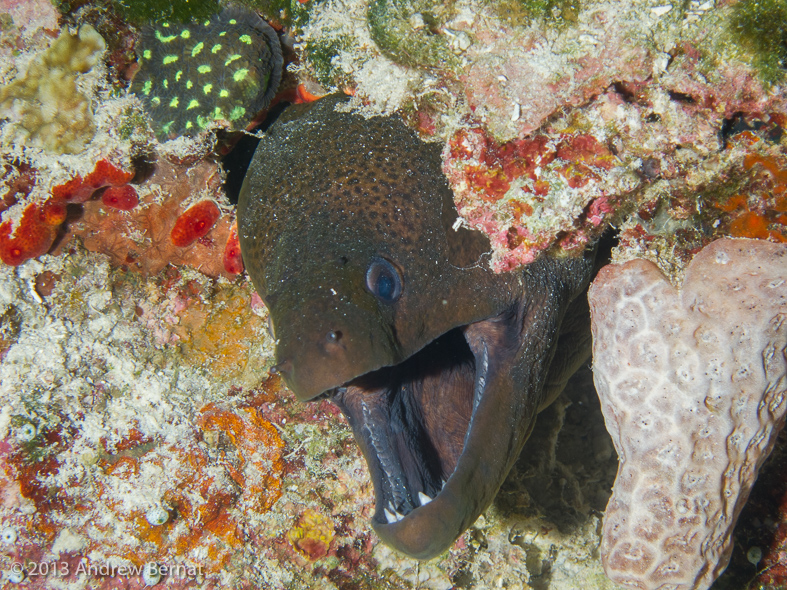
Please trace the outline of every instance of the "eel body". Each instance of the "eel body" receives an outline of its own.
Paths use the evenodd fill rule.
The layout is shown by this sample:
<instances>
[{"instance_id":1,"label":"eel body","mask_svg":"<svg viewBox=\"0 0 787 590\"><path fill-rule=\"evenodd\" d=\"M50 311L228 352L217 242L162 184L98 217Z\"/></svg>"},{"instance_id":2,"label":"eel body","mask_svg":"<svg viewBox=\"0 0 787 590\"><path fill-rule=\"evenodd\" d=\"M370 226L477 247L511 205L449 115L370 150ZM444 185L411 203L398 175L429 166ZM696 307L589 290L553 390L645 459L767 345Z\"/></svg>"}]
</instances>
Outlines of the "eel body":
<instances>
[{"instance_id":1,"label":"eel body","mask_svg":"<svg viewBox=\"0 0 787 590\"><path fill-rule=\"evenodd\" d=\"M423 142L397 117L370 117L350 112L345 97L337 95L288 109L261 140L241 190L238 207L239 235L244 262L259 294L269 308L276 345L276 368L300 400L328 397L341 408L366 459L377 497L373 526L380 538L400 552L424 560L443 552L489 506L532 429L537 412L559 393L568 376L589 354L589 334L568 321L588 305L581 296L592 273L592 257L557 259L543 257L520 271L495 275L488 263L489 242L483 234L461 227L451 192L442 173L438 147Z\"/></svg>"}]
</instances>

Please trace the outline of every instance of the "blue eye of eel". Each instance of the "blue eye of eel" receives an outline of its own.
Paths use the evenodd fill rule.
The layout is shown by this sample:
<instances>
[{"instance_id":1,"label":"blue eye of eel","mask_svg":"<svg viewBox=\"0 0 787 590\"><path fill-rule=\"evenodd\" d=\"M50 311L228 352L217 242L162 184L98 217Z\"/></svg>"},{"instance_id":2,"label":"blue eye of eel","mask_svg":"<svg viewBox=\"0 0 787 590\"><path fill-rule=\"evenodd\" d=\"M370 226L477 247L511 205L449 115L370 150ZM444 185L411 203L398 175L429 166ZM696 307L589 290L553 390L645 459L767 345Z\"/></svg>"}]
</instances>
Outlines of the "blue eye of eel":
<instances>
[{"instance_id":1,"label":"blue eye of eel","mask_svg":"<svg viewBox=\"0 0 787 590\"><path fill-rule=\"evenodd\" d=\"M366 285L369 291L381 301L387 304L392 304L399 298L402 292L403 282L400 271L390 262L381 258L377 258L372 261L369 266L366 275Z\"/></svg>"},{"instance_id":2,"label":"blue eye of eel","mask_svg":"<svg viewBox=\"0 0 787 590\"><path fill-rule=\"evenodd\" d=\"M488 267L489 238L455 223L458 216L451 191L442 172L439 146L424 143L397 116L364 117L347 109L347 96L333 95L309 104L288 107L261 139L241 190L238 206L239 237L244 262L257 291L268 306L276 333L276 370L300 401L328 398L344 412L368 465L377 501L371 525L382 540L400 552L419 559L429 559L448 549L491 503L532 430L537 413L557 397L571 374L589 358L591 343L586 288L594 269L594 249L576 257L542 257L518 270L497 274Z\"/></svg>"}]
</instances>

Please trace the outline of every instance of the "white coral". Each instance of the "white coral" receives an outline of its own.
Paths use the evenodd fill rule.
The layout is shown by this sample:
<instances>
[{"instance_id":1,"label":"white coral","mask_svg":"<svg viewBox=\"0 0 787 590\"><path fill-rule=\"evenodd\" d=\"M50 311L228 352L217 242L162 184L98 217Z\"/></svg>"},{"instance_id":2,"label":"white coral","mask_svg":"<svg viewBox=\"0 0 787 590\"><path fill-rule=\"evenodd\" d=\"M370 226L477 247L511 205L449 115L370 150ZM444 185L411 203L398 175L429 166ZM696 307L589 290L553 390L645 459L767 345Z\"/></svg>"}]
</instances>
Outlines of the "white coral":
<instances>
[{"instance_id":1,"label":"white coral","mask_svg":"<svg viewBox=\"0 0 787 590\"><path fill-rule=\"evenodd\" d=\"M651 261L635 260L602 269L589 292L593 326L594 376L607 426L621 461L605 517L601 550L607 576L629 588L683 590L708 588L728 564L732 548L732 530L760 468L785 420L787 376L787 246L762 241L721 239L704 248L689 265L682 288L677 291Z\"/></svg>"}]
</instances>

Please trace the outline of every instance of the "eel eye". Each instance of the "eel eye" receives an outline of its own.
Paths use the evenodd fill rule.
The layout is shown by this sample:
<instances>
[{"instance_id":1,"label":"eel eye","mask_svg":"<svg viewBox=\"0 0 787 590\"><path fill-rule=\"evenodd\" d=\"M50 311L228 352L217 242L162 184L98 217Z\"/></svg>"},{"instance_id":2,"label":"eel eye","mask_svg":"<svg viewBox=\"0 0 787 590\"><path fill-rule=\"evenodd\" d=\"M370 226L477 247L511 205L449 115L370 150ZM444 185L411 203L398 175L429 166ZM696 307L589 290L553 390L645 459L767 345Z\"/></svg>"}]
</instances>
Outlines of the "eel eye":
<instances>
[{"instance_id":1,"label":"eel eye","mask_svg":"<svg viewBox=\"0 0 787 590\"><path fill-rule=\"evenodd\" d=\"M369 266L366 275L366 285L369 291L384 303L388 304L392 304L400 297L403 286L403 281L399 269L387 260L380 258L374 258Z\"/></svg>"},{"instance_id":2,"label":"eel eye","mask_svg":"<svg viewBox=\"0 0 787 590\"><path fill-rule=\"evenodd\" d=\"M326 340L330 343L336 343L340 340L342 336L342 332L338 331L329 331L326 336Z\"/></svg>"}]
</instances>

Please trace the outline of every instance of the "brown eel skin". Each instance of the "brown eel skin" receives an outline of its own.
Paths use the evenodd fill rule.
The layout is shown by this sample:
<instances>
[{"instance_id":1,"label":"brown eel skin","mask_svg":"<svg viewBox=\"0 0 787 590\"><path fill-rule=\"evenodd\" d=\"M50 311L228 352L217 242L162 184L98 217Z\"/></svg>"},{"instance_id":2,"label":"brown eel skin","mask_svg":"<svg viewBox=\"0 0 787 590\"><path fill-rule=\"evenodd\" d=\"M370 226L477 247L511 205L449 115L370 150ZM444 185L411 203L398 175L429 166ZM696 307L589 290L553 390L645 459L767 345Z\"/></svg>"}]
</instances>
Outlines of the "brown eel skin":
<instances>
[{"instance_id":1,"label":"brown eel skin","mask_svg":"<svg viewBox=\"0 0 787 590\"><path fill-rule=\"evenodd\" d=\"M238 208L239 235L244 262L257 290L269 308L276 345L276 367L299 400L328 397L341 408L366 459L377 496L373 527L383 542L412 557L426 560L442 553L489 506L531 432L537 412L554 399L571 373L587 359L590 347L585 292L592 270L592 251L581 258L543 258L517 271L495 275L489 268L489 241L482 233L460 227L451 192L442 173L439 147L422 142L398 117L366 117L350 111L346 96L333 95L310 104L287 108L259 143L240 193Z\"/></svg>"}]
</instances>

